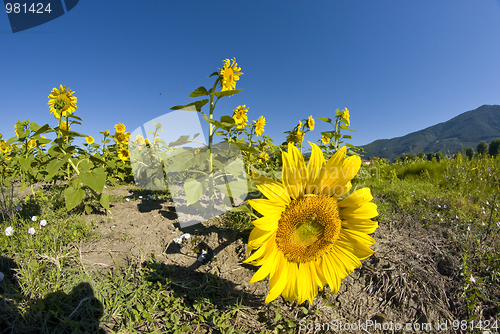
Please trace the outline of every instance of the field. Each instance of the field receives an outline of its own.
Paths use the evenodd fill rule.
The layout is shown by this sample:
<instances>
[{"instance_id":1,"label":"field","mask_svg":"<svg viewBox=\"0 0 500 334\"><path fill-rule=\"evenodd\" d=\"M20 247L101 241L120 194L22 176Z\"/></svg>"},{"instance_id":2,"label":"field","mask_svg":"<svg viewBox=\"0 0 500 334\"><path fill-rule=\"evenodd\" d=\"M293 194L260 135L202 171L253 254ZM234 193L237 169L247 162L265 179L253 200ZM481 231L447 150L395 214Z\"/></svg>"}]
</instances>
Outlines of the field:
<instances>
[{"instance_id":1,"label":"field","mask_svg":"<svg viewBox=\"0 0 500 334\"><path fill-rule=\"evenodd\" d=\"M213 117L218 99L237 94L234 78L238 73L237 63L227 60L210 90L199 86L189 97L209 97L174 109L194 108L209 123L208 144L187 149L183 145L196 142L196 136L181 136L175 143L164 140L161 123L145 137L132 138L123 124L116 124L114 134L105 129L101 143L74 130L84 121L75 115L76 99L67 87L53 88L49 103L58 125L39 126L29 120L16 123L16 137L0 139L0 333L315 333L498 332L500 316L500 158L486 155L408 158L391 163L378 159L362 163L356 147L343 142L351 137L340 133L350 130L349 110L336 111L333 118L317 118L332 125L334 130L320 133L317 144L303 145L304 134L314 130L315 121L311 114L287 133L287 142L277 146L264 132L265 117L248 123L248 108L239 105L232 116ZM185 228L174 203L180 193L164 181L168 171L175 174L173 180L183 185L185 206L200 206L206 193L213 201L217 189L222 189L226 200L237 204L238 186L244 184L251 194L231 211ZM241 172L229 152L214 143L215 136L241 150ZM214 173L226 162L224 179ZM74 143L77 137L86 140L81 146ZM210 111L205 114L201 108L208 103Z\"/></svg>"}]
</instances>

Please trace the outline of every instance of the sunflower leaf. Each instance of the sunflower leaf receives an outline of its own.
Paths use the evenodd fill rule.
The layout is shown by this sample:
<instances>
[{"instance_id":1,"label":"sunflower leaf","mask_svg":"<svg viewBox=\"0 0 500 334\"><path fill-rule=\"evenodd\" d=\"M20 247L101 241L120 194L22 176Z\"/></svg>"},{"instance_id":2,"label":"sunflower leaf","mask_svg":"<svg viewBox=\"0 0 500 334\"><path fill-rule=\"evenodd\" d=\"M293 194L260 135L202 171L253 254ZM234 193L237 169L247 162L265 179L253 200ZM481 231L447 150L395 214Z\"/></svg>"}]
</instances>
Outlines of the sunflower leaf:
<instances>
[{"instance_id":1,"label":"sunflower leaf","mask_svg":"<svg viewBox=\"0 0 500 334\"><path fill-rule=\"evenodd\" d=\"M103 169L99 168L96 168L89 172L85 171L82 171L79 176L82 182L83 183L97 192L102 192L103 189L105 184L106 178L106 173Z\"/></svg>"},{"instance_id":2,"label":"sunflower leaf","mask_svg":"<svg viewBox=\"0 0 500 334\"><path fill-rule=\"evenodd\" d=\"M189 137L189 135L181 135L176 141L172 142L171 142L167 145L170 146L170 147L183 145L190 142Z\"/></svg>"},{"instance_id":3,"label":"sunflower leaf","mask_svg":"<svg viewBox=\"0 0 500 334\"><path fill-rule=\"evenodd\" d=\"M66 116L69 118L72 118L80 121L84 121L79 117L74 115L69 114L71 115Z\"/></svg>"},{"instance_id":4,"label":"sunflower leaf","mask_svg":"<svg viewBox=\"0 0 500 334\"><path fill-rule=\"evenodd\" d=\"M209 101L208 99L204 99L185 105L180 105L169 108L172 110L177 110L196 111L201 112L201 108Z\"/></svg>"},{"instance_id":5,"label":"sunflower leaf","mask_svg":"<svg viewBox=\"0 0 500 334\"><path fill-rule=\"evenodd\" d=\"M333 121L329 118L317 118L320 120L324 121L328 123L331 123Z\"/></svg>"},{"instance_id":6,"label":"sunflower leaf","mask_svg":"<svg viewBox=\"0 0 500 334\"><path fill-rule=\"evenodd\" d=\"M215 75L219 75L219 71L218 73L217 71L212 73L208 76L210 77Z\"/></svg>"},{"instance_id":7,"label":"sunflower leaf","mask_svg":"<svg viewBox=\"0 0 500 334\"><path fill-rule=\"evenodd\" d=\"M200 86L191 93L190 93L189 97L194 97L205 96L209 95L209 93L204 86Z\"/></svg>"},{"instance_id":8,"label":"sunflower leaf","mask_svg":"<svg viewBox=\"0 0 500 334\"><path fill-rule=\"evenodd\" d=\"M82 189L76 189L71 186L70 186L64 190L64 194L66 207L67 211L69 211L81 203L85 196L85 191Z\"/></svg>"},{"instance_id":9,"label":"sunflower leaf","mask_svg":"<svg viewBox=\"0 0 500 334\"><path fill-rule=\"evenodd\" d=\"M206 189L206 182L200 182L194 178L190 178L185 181L184 186L185 193L186 195L187 205L191 205L197 202L203 195Z\"/></svg>"},{"instance_id":10,"label":"sunflower leaf","mask_svg":"<svg viewBox=\"0 0 500 334\"><path fill-rule=\"evenodd\" d=\"M238 89L236 90L228 90L221 92L214 92L214 95L216 95L218 99L219 98L226 96L230 96L235 95L244 90L242 89Z\"/></svg>"},{"instance_id":11,"label":"sunflower leaf","mask_svg":"<svg viewBox=\"0 0 500 334\"><path fill-rule=\"evenodd\" d=\"M41 127L38 128L33 136L34 137L43 133L49 132L53 132L54 130L47 124L46 124ZM36 130L31 129L34 131Z\"/></svg>"}]
</instances>

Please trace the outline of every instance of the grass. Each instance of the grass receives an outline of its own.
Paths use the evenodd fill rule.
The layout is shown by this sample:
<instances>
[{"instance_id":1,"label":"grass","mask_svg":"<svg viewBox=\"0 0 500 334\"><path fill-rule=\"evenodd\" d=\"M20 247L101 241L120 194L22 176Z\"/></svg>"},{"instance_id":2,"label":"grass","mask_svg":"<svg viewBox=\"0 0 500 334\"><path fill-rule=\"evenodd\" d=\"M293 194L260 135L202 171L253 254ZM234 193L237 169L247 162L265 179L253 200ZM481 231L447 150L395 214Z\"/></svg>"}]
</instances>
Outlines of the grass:
<instances>
[{"instance_id":1,"label":"grass","mask_svg":"<svg viewBox=\"0 0 500 334\"><path fill-rule=\"evenodd\" d=\"M57 190L39 191L36 197L9 200L8 191L2 202L4 208L0 225L0 271L6 275L0 283L0 333L137 333L190 333L203 332L226 333L244 333L250 331L258 313L265 318L257 320L265 327L255 333L296 333L302 316L319 312L295 305L296 312L290 312L275 301L267 305L256 299L249 290L237 291L233 289L225 295L220 292L231 283L213 274L206 274L199 285L183 278L181 267L159 263L153 254L146 262L132 255L129 263L111 268L94 270L85 267L79 255L79 243L99 238L78 214L68 215L61 204ZM391 165L383 164L363 168L353 182L355 187L370 186L379 210L378 224L390 224L400 228L418 225L427 228L436 228L447 234L449 243L443 251L459 256L462 292L467 301L466 310L468 320L499 318L500 312L500 228L499 203L500 159L474 159L456 158L439 162L421 162ZM408 298L409 277L402 275L395 282L382 275L372 284L376 292L384 292L401 301ZM251 228L251 218L245 212L227 213L220 223L224 228L243 230ZM8 226L12 226L16 232L8 238L3 232ZM26 232L33 226L37 232L32 236ZM40 219L47 220L47 226L39 226ZM115 197L115 201L124 201L124 197Z\"/></svg>"}]
</instances>

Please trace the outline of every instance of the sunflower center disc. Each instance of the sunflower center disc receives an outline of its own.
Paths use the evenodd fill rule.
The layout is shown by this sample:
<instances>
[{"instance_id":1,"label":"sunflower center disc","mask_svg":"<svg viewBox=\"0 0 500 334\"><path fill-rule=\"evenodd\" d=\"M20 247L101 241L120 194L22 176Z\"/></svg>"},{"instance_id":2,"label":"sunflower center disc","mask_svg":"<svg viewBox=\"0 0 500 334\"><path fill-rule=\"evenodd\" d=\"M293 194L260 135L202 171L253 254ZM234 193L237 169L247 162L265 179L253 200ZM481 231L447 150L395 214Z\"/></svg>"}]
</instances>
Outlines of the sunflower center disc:
<instances>
[{"instance_id":1,"label":"sunflower center disc","mask_svg":"<svg viewBox=\"0 0 500 334\"><path fill-rule=\"evenodd\" d=\"M292 201L282 214L278 224L278 228L276 236L276 242L278 247L289 261L298 263L302 263L312 261L320 257L331 248L340 235L341 223L336 199L324 196L311 196L309 197L303 197Z\"/></svg>"}]
</instances>

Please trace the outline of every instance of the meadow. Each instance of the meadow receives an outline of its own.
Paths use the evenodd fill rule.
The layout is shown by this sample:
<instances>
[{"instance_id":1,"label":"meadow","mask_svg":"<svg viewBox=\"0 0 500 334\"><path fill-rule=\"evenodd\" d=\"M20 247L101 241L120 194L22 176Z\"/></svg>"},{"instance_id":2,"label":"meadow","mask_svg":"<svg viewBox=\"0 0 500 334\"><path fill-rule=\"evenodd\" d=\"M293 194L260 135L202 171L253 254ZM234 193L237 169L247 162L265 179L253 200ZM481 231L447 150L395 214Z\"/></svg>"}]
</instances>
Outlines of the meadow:
<instances>
[{"instance_id":1,"label":"meadow","mask_svg":"<svg viewBox=\"0 0 500 334\"><path fill-rule=\"evenodd\" d=\"M314 129L315 121L312 115L299 121L296 127L286 132L288 144L275 145L272 139L264 134L265 117L249 122L247 106L238 106L232 115L213 118L217 99L240 93L235 88L239 69L234 61L226 60L223 68L213 74L215 83L212 89L198 88L189 96L207 98L171 109L195 108L209 124L208 143L204 149L178 153L190 156L189 163L176 164L175 159L152 154L154 146L170 151L196 138L181 138L175 143L167 143L160 138L161 125L147 137L131 138L124 124L116 124L114 133L103 129L101 143L74 130L84 122L76 114L76 99L67 87L54 88L49 96L50 111L58 124L40 126L28 120L16 122L16 137L1 138L0 169L1 192L0 203L0 333L240 333L387 332L390 325L397 330L438 332L438 326L446 323L448 332L497 332L500 318L500 158L480 154L471 158L461 153L448 157L403 159L391 163L377 158L362 164L339 199L360 189L370 188L376 206L378 227L370 234L376 242L371 247L374 251L336 287L327 274L318 274L320 290L305 296L298 287L298 297L284 287L273 295L274 287L281 283L273 278L250 283L259 268L245 259L259 252L254 223L267 216L246 201L235 209L196 225L180 228L171 190L149 190L156 179L150 169L133 168L131 160L148 161L148 166L162 166L190 180L184 186L188 205L198 202L213 180L190 177L204 172L200 166L211 168L220 162L213 140L217 136L241 149L245 170L241 176L252 192L250 199L263 198L261 180L271 183L286 180L285 166L302 161L293 152L307 153L302 137ZM312 166L319 156L336 157L350 137L340 133L350 131L349 111L335 111L332 118L318 118L333 125L333 131L318 133L318 145L303 157ZM348 143L348 161L355 161L359 150ZM310 229L300 235L306 242L315 225L308 225ZM81 146L73 142L79 137L86 140ZM209 113L201 111L208 103Z\"/></svg>"}]
</instances>

